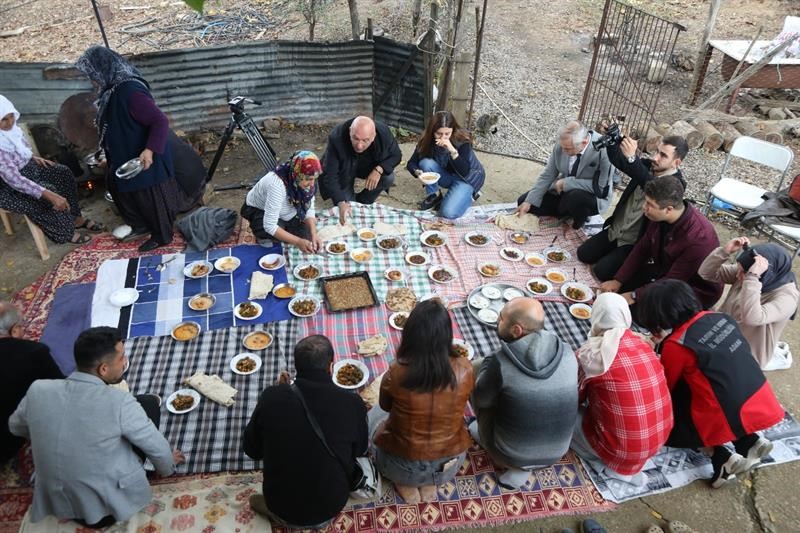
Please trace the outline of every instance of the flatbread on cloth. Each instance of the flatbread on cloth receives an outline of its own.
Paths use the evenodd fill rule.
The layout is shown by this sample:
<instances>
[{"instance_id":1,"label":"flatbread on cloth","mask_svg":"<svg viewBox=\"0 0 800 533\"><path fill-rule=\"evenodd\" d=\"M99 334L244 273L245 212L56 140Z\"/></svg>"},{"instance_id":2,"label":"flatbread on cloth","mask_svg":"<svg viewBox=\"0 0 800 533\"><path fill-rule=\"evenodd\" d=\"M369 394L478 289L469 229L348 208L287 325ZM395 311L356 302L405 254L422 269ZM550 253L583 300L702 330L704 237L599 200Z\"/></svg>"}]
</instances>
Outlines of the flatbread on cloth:
<instances>
[{"instance_id":1,"label":"flatbread on cloth","mask_svg":"<svg viewBox=\"0 0 800 533\"><path fill-rule=\"evenodd\" d=\"M218 375L207 375L201 372L198 372L183 381L185 384L190 386L209 399L217 403L226 407L230 407L235 403L234 400L237 390L226 383Z\"/></svg>"},{"instance_id":2,"label":"flatbread on cloth","mask_svg":"<svg viewBox=\"0 0 800 533\"><path fill-rule=\"evenodd\" d=\"M356 228L353 224L349 222L343 225L337 224L325 226L318 229L317 235L320 240L325 241L340 239L356 232Z\"/></svg>"},{"instance_id":3,"label":"flatbread on cloth","mask_svg":"<svg viewBox=\"0 0 800 533\"><path fill-rule=\"evenodd\" d=\"M378 235L405 235L407 232L407 227L403 224L392 224L386 223L382 221L379 221L374 224L373 228Z\"/></svg>"},{"instance_id":4,"label":"flatbread on cloth","mask_svg":"<svg viewBox=\"0 0 800 533\"><path fill-rule=\"evenodd\" d=\"M417 299L416 294L408 287L392 288L387 292L386 301L387 308L393 311L404 311L411 312L416 305Z\"/></svg>"},{"instance_id":5,"label":"flatbread on cloth","mask_svg":"<svg viewBox=\"0 0 800 533\"><path fill-rule=\"evenodd\" d=\"M374 336L363 340L358 343L358 354L367 356L371 356L383 354L388 346L388 340L382 335L378 334Z\"/></svg>"},{"instance_id":6,"label":"flatbread on cloth","mask_svg":"<svg viewBox=\"0 0 800 533\"><path fill-rule=\"evenodd\" d=\"M499 228L530 232L535 232L539 230L539 221L537 217L529 213L519 216L513 213L509 214L500 214L495 217L495 223Z\"/></svg>"},{"instance_id":7,"label":"flatbread on cloth","mask_svg":"<svg viewBox=\"0 0 800 533\"><path fill-rule=\"evenodd\" d=\"M249 298L250 300L257 299L263 299L267 297L271 291L274 284L272 275L263 273L259 271L254 271L251 276Z\"/></svg>"}]
</instances>

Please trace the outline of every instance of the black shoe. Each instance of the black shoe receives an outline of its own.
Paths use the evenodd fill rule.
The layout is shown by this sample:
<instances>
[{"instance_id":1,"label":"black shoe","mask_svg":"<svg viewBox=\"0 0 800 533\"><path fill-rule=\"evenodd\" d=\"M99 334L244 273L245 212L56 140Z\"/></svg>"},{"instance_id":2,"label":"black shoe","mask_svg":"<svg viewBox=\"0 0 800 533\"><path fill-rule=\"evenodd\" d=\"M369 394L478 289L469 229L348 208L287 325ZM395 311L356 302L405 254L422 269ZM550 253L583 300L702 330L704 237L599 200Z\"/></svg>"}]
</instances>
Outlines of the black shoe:
<instances>
[{"instance_id":1,"label":"black shoe","mask_svg":"<svg viewBox=\"0 0 800 533\"><path fill-rule=\"evenodd\" d=\"M123 242L128 242L133 240L141 236L149 233L148 228L133 228L131 232L122 239L120 240Z\"/></svg>"},{"instance_id":2,"label":"black shoe","mask_svg":"<svg viewBox=\"0 0 800 533\"><path fill-rule=\"evenodd\" d=\"M737 472L742 472L746 459L738 453L732 453L723 446L716 446L712 458L713 474L710 483L713 488L721 488L727 481L735 480Z\"/></svg>"},{"instance_id":3,"label":"black shoe","mask_svg":"<svg viewBox=\"0 0 800 533\"><path fill-rule=\"evenodd\" d=\"M170 243L159 243L156 239L150 238L138 247L139 252L147 252L155 249Z\"/></svg>"},{"instance_id":4,"label":"black shoe","mask_svg":"<svg viewBox=\"0 0 800 533\"><path fill-rule=\"evenodd\" d=\"M425 211L433 209L438 209L442 202L443 198L440 194L436 193L432 193L425 198L419 205L421 210Z\"/></svg>"},{"instance_id":5,"label":"black shoe","mask_svg":"<svg viewBox=\"0 0 800 533\"><path fill-rule=\"evenodd\" d=\"M482 193L479 189L478 191L473 192L472 197L473 201L477 201L482 195Z\"/></svg>"}]
</instances>

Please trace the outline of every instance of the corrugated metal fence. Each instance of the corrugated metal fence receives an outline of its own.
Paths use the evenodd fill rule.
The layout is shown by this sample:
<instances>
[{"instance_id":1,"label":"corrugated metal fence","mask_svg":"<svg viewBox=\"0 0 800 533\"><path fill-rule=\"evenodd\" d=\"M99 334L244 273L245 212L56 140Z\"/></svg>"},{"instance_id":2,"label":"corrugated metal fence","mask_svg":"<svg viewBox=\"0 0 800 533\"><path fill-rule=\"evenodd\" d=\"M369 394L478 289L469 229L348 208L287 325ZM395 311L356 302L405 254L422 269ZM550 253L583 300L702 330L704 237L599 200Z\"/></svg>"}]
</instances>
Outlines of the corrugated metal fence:
<instances>
[{"instance_id":1,"label":"corrugated metal fence","mask_svg":"<svg viewBox=\"0 0 800 533\"><path fill-rule=\"evenodd\" d=\"M130 57L150 84L157 103L170 118L173 128L186 130L223 127L231 116L226 104L230 96L240 95L261 101L263 106L248 106L248 112L257 122L268 117L281 117L296 123L323 123L340 121L359 114L372 114L374 99L385 96L385 103L377 110L376 117L387 124L419 132L424 128L425 95L430 95L430 81L426 79L420 56L416 55L402 80L386 95L390 81L416 48L412 45L376 37L375 41L317 42L291 41L262 41L215 47L173 50ZM38 63L0 63L0 92L12 101L28 123L54 123L61 103L72 94L92 89L86 78L61 79L45 79L44 70L52 64Z\"/></svg>"}]
</instances>

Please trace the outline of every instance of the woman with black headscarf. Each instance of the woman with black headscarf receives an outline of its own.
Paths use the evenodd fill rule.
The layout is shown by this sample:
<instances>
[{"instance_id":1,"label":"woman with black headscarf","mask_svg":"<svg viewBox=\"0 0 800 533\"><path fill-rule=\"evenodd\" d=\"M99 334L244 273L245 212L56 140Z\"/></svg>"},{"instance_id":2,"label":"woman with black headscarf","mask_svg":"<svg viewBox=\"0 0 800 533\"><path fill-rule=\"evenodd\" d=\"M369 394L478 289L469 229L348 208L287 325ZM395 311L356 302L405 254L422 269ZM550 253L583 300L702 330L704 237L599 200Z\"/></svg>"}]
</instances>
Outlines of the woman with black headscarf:
<instances>
[{"instance_id":1,"label":"woman with black headscarf","mask_svg":"<svg viewBox=\"0 0 800 533\"><path fill-rule=\"evenodd\" d=\"M752 245L747 237L737 237L712 252L700 266L699 273L706 280L731 284L730 290L718 310L731 316L737 321L745 338L749 343L754 356L763 370L788 369L792 363L791 354L786 343L778 341L789 320L794 319L800 297L792 267L792 256L780 246L772 243ZM735 263L726 262L733 253L738 253Z\"/></svg>"},{"instance_id":2,"label":"woman with black headscarf","mask_svg":"<svg viewBox=\"0 0 800 533\"><path fill-rule=\"evenodd\" d=\"M168 119L155 104L149 87L136 68L114 51L101 46L92 46L77 61L76 67L87 75L98 90L96 126L98 130L100 145L105 151L108 162L107 186L122 216L135 233L150 233L150 238L138 248L144 253L172 242L173 224L178 208L178 189L173 170L172 154L167 142L169 127ZM116 177L116 169L133 158L140 158L143 170L130 180Z\"/></svg>"}]
</instances>

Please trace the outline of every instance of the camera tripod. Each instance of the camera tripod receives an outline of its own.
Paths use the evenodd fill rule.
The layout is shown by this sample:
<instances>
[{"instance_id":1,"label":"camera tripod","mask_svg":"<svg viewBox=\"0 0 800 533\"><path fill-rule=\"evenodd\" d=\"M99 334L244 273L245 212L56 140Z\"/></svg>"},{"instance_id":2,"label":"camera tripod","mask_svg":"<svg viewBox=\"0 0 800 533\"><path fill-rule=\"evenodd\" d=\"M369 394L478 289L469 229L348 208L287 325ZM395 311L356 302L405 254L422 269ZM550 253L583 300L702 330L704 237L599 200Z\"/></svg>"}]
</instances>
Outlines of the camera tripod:
<instances>
[{"instance_id":1,"label":"camera tripod","mask_svg":"<svg viewBox=\"0 0 800 533\"><path fill-rule=\"evenodd\" d=\"M277 166L276 153L263 136L251 117L245 111L244 107L245 103L249 103L261 106L261 102L240 96L236 96L228 102L232 114L229 122L225 129L208 172L208 181L211 181L226 146L236 128L241 129L245 136L251 144L257 155L267 171L272 171ZM214 187L215 191L243 188L250 188L254 185L258 177L253 182L218 186Z\"/></svg>"}]
</instances>

